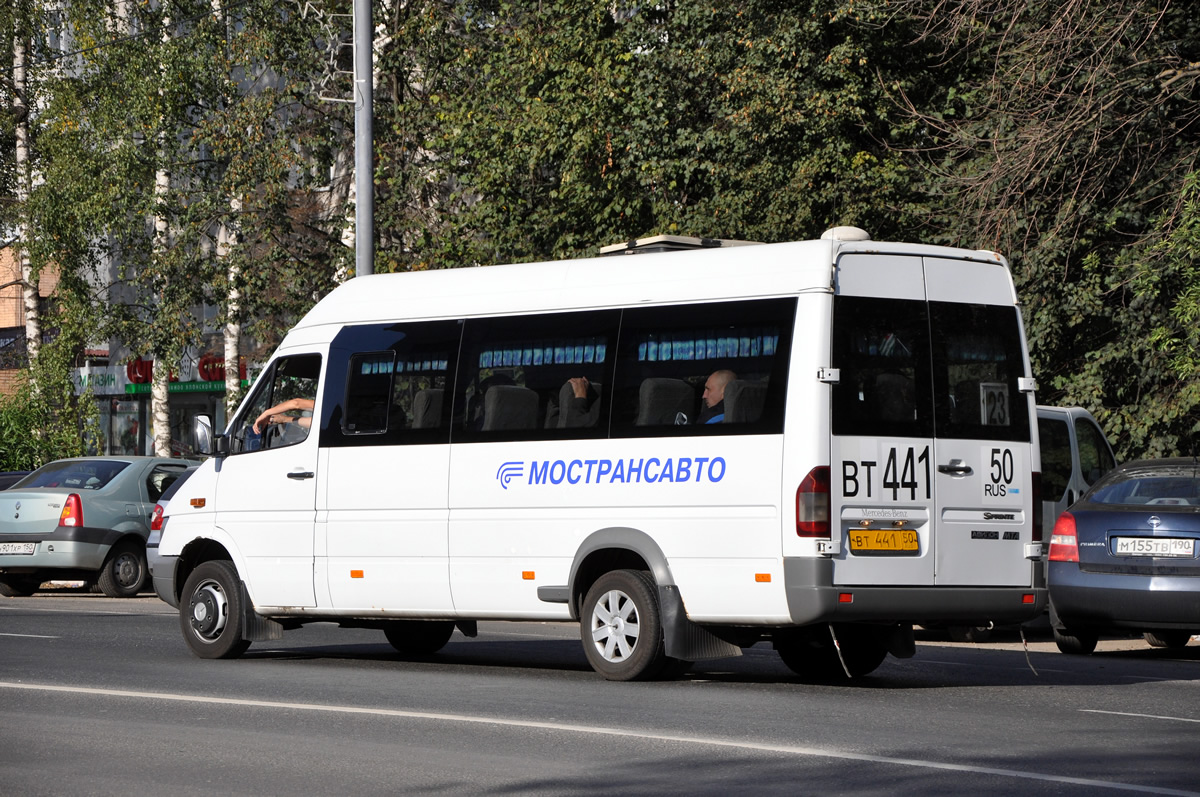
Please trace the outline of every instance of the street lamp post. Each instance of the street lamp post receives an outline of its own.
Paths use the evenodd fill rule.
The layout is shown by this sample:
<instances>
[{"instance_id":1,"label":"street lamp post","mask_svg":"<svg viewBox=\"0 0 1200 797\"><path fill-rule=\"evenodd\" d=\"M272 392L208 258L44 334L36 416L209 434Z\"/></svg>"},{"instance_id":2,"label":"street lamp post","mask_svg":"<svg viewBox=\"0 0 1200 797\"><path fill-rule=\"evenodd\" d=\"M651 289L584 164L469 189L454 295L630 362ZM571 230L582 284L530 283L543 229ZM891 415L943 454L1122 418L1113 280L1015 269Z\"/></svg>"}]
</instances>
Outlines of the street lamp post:
<instances>
[{"instance_id":1,"label":"street lamp post","mask_svg":"<svg viewBox=\"0 0 1200 797\"><path fill-rule=\"evenodd\" d=\"M355 221L355 254L356 276L373 274L374 235L373 226L374 197L373 188L373 33L371 0L353 0L354 70L355 96L355 177L356 198Z\"/></svg>"}]
</instances>

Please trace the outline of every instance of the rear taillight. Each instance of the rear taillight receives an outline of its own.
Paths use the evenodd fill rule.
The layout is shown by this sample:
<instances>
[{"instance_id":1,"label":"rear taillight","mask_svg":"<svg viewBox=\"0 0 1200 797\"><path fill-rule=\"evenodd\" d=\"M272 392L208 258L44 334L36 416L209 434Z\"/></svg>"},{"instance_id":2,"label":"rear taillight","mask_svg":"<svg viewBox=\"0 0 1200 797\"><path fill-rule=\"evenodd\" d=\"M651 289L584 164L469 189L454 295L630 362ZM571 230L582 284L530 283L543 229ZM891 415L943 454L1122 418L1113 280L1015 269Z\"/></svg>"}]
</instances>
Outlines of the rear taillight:
<instances>
[{"instance_id":1,"label":"rear taillight","mask_svg":"<svg viewBox=\"0 0 1200 797\"><path fill-rule=\"evenodd\" d=\"M1051 537L1048 557L1050 561L1069 562L1079 562L1075 519L1070 512L1063 512L1056 521Z\"/></svg>"},{"instance_id":2,"label":"rear taillight","mask_svg":"<svg viewBox=\"0 0 1200 797\"><path fill-rule=\"evenodd\" d=\"M1033 471L1031 488L1033 507L1033 519L1032 542L1040 542L1043 540L1043 525L1044 519L1041 483L1041 474Z\"/></svg>"},{"instance_id":3,"label":"rear taillight","mask_svg":"<svg viewBox=\"0 0 1200 797\"><path fill-rule=\"evenodd\" d=\"M160 504L156 504L153 510L151 517L150 530L153 531L161 531L163 524L163 506Z\"/></svg>"},{"instance_id":4,"label":"rear taillight","mask_svg":"<svg viewBox=\"0 0 1200 797\"><path fill-rule=\"evenodd\" d=\"M83 519L82 502L78 494L69 494L66 500L60 515L59 526L74 527L82 527L84 522Z\"/></svg>"},{"instance_id":5,"label":"rear taillight","mask_svg":"<svg viewBox=\"0 0 1200 797\"><path fill-rule=\"evenodd\" d=\"M829 467L820 466L812 469L799 485L796 496L796 534L801 537L830 537L830 482Z\"/></svg>"}]
</instances>

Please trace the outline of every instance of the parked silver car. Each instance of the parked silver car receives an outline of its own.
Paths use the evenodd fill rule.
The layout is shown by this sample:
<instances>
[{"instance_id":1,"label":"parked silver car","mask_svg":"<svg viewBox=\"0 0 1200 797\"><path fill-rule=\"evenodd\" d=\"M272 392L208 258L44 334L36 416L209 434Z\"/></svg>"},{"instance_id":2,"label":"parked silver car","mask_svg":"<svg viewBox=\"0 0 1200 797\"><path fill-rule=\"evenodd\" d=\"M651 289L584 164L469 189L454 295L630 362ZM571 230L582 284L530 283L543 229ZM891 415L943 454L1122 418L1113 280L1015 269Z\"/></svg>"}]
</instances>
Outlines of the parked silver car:
<instances>
[{"instance_id":1,"label":"parked silver car","mask_svg":"<svg viewBox=\"0 0 1200 797\"><path fill-rule=\"evenodd\" d=\"M146 583L148 575L145 548L154 505L167 487L195 462L179 459L107 456L60 460L43 466L0 495L0 596L31 595L46 580L83 580L95 584L109 597L127 597L137 594Z\"/></svg>"}]
</instances>

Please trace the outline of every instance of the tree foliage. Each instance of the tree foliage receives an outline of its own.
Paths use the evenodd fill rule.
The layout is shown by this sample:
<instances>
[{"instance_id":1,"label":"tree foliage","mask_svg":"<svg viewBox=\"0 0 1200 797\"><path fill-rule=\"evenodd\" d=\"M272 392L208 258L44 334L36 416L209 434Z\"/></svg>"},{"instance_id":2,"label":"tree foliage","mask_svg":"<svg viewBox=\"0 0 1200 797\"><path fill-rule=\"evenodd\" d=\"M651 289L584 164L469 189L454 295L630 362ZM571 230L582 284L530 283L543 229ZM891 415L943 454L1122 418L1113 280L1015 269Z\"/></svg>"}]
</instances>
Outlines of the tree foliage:
<instances>
[{"instance_id":1,"label":"tree foliage","mask_svg":"<svg viewBox=\"0 0 1200 797\"><path fill-rule=\"evenodd\" d=\"M922 97L931 78L906 65L902 47L914 35L901 26L883 29L871 5L821 0L801 3L757 2L608 6L577 0L472 6L468 15L459 4L425 3L403 20L383 61L385 74L408 74L397 86L398 101L383 109L380 179L386 187L378 224L397 246L381 252L388 268L434 267L594 254L598 246L658 232L771 241L812 237L836 223L861 223L881 237L905 228L922 202L901 155L883 144L912 135L916 127L890 103L877 75ZM430 185L444 190L426 198L442 212L413 214L413 197ZM442 45L413 48L413 37L437 37Z\"/></svg>"},{"instance_id":2,"label":"tree foliage","mask_svg":"<svg viewBox=\"0 0 1200 797\"><path fill-rule=\"evenodd\" d=\"M1069 0L1048 6L1004 0L760 0L720 4L675 0L655 4L425 0L378 0L375 4L376 271L396 271L587 255L605 244L660 233L773 241L809 238L836 224L858 224L878 239L919 240L998 249L1009 256L1024 306L1041 402L1083 404L1098 415L1124 457L1191 451L1200 419L1195 328L1200 309L1196 173L1200 125L1200 18L1180 0ZM168 359L223 321L247 324L266 354L296 317L347 273L353 255L340 243L350 221L351 106L322 99L350 97L347 0L166 0L156 3L74 0L62 7L79 52L39 72L35 151L42 180L29 202L34 260L63 268L66 289L88 296L97 334L117 333L138 352ZM0 114L0 187L11 196L11 119ZM126 268L115 288L88 276L110 257ZM156 253L150 218L168 218L171 245ZM155 173L171 173L171 191L155 195ZM54 26L34 0L18 6ZM195 314L201 301L219 309L214 319Z\"/></svg>"},{"instance_id":3,"label":"tree foliage","mask_svg":"<svg viewBox=\"0 0 1200 797\"><path fill-rule=\"evenodd\" d=\"M50 319L59 332L52 342L44 345L31 367L19 375L16 390L10 395L0 397L0 470L32 470L56 459L95 453L88 448L97 440L100 431L97 409L88 390L76 396L73 364L77 350L87 339L89 329L78 321L86 315L69 308L63 308Z\"/></svg>"},{"instance_id":4,"label":"tree foliage","mask_svg":"<svg viewBox=\"0 0 1200 797\"><path fill-rule=\"evenodd\" d=\"M1153 330L1179 330L1173 298L1190 276L1149 273L1173 258L1158 242L1172 236L1185 204L1185 176L1196 171L1200 137L1200 20L1191 4L1158 0L1124 0L1116 4L1085 0L1040 5L1005 0L899 0L893 6L899 18L921 22L925 40L941 44L946 71L958 74L935 102L908 101L910 112L924 123L928 134L920 149L932 194L944 199L931 220L941 239L970 246L988 245L1009 254L1025 310L1041 401L1086 405L1101 419L1123 458L1188 451L1200 417L1200 405L1190 380L1181 378L1163 347L1151 341ZM1181 340L1173 331L1163 331L1158 341Z\"/></svg>"}]
</instances>

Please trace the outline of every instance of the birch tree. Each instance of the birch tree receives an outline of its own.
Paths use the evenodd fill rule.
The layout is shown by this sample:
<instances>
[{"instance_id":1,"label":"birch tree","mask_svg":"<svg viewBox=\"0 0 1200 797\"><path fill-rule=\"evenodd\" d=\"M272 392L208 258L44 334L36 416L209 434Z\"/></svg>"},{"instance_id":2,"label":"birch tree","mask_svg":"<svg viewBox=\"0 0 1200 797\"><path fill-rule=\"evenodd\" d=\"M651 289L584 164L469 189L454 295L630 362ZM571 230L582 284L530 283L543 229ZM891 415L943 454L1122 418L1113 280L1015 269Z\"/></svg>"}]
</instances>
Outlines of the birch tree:
<instances>
[{"instance_id":1,"label":"birch tree","mask_svg":"<svg viewBox=\"0 0 1200 797\"><path fill-rule=\"evenodd\" d=\"M25 348L30 361L35 360L40 348L42 337L39 298L38 275L34 268L27 242L30 232L28 206L34 179L31 152L31 108L30 65L32 32L34 11L30 2L16 2L10 10L12 51L11 112L14 128L14 155L15 171L13 183L15 206L14 253L19 268L23 301L25 332Z\"/></svg>"}]
</instances>

